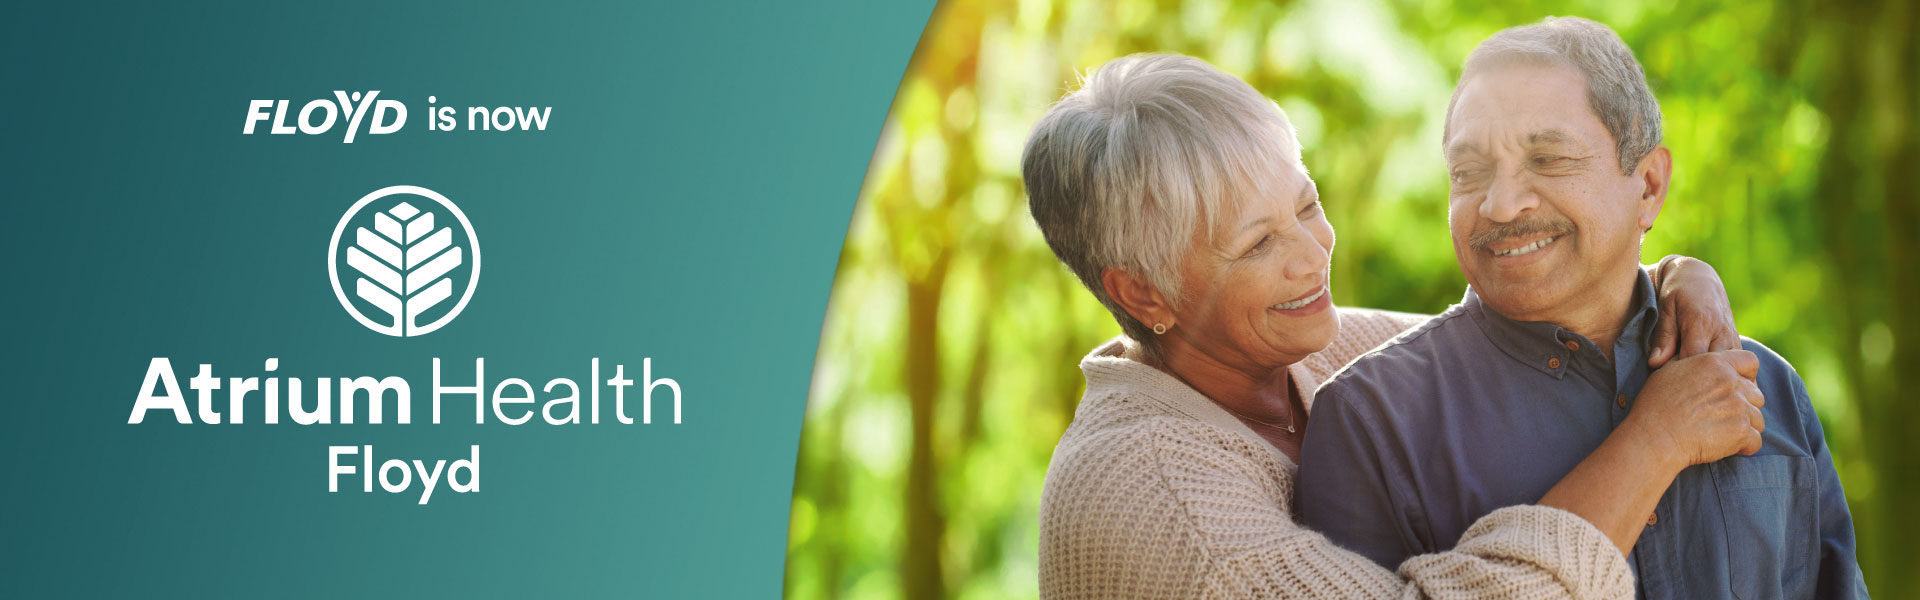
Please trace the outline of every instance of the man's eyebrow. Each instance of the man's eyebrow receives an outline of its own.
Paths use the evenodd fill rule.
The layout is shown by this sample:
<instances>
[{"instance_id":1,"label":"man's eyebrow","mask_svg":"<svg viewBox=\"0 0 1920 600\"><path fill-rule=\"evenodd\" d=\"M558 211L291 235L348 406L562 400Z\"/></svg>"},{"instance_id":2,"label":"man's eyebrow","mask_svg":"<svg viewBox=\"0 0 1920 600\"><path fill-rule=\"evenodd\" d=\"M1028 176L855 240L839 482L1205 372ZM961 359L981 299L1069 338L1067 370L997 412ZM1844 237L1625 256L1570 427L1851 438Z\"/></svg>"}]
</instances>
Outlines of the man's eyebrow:
<instances>
[{"instance_id":1,"label":"man's eyebrow","mask_svg":"<svg viewBox=\"0 0 1920 600\"><path fill-rule=\"evenodd\" d=\"M1303 187L1297 199L1309 203L1318 200L1317 185L1310 180Z\"/></svg>"},{"instance_id":2,"label":"man's eyebrow","mask_svg":"<svg viewBox=\"0 0 1920 600\"><path fill-rule=\"evenodd\" d=\"M1481 148L1478 143L1461 140L1448 145L1445 151L1445 157L1448 162L1454 162L1462 159L1467 155L1480 153Z\"/></svg>"},{"instance_id":3,"label":"man's eyebrow","mask_svg":"<svg viewBox=\"0 0 1920 600\"><path fill-rule=\"evenodd\" d=\"M1564 131L1559 129L1546 129L1532 132L1528 136L1527 140L1529 145L1544 145L1565 144L1573 141L1573 137Z\"/></svg>"}]
</instances>

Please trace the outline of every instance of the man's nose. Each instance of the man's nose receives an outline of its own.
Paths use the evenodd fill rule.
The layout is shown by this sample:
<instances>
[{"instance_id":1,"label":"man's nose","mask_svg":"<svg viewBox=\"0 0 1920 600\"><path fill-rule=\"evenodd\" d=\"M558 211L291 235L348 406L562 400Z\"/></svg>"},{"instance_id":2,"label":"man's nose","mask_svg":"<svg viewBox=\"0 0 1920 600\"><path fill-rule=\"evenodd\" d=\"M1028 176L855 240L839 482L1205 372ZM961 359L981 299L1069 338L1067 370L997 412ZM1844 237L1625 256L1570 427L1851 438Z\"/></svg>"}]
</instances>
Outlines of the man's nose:
<instances>
[{"instance_id":1,"label":"man's nose","mask_svg":"<svg viewBox=\"0 0 1920 600\"><path fill-rule=\"evenodd\" d=\"M1520 214L1539 205L1539 198L1535 189L1526 181L1523 172L1496 176L1479 209L1480 215L1491 221L1500 223L1511 222Z\"/></svg>"}]
</instances>

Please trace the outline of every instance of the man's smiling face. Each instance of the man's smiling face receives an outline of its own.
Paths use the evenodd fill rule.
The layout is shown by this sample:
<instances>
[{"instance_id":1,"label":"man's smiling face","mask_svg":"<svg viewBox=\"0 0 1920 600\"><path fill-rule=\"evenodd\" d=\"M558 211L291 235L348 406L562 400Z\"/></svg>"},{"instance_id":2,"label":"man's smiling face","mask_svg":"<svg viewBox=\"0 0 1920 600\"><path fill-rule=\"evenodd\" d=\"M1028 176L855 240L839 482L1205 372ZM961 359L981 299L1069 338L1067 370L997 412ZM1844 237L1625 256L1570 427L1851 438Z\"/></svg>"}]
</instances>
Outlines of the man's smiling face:
<instances>
[{"instance_id":1,"label":"man's smiling face","mask_svg":"<svg viewBox=\"0 0 1920 600\"><path fill-rule=\"evenodd\" d=\"M1449 221L1457 259L1469 283L1491 308L1513 319L1550 321L1581 302L1586 293L1629 276L1625 270L1637 268L1641 235L1660 207L1640 201L1646 182L1620 169L1615 139L1589 105L1587 82L1576 70L1565 66L1514 64L1467 74L1449 118L1445 149L1451 182Z\"/></svg>"}]
</instances>

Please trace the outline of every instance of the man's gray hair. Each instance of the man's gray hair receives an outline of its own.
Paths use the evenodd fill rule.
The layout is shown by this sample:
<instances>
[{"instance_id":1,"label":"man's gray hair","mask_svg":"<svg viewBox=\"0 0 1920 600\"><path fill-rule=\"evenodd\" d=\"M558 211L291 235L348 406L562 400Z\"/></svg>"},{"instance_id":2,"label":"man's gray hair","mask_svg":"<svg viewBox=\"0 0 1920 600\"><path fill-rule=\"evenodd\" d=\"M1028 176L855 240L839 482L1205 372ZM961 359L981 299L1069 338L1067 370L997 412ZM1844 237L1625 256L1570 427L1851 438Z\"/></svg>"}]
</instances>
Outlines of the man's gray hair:
<instances>
[{"instance_id":1,"label":"man's gray hair","mask_svg":"<svg viewBox=\"0 0 1920 600\"><path fill-rule=\"evenodd\" d=\"M1473 72L1498 65L1515 63L1555 65L1572 68L1585 78L1591 107L1614 138L1621 171L1630 175L1640 160L1659 146L1662 139L1661 110L1647 82L1645 72L1631 50L1614 31L1602 24L1580 17L1548 17L1543 23L1509 28L1497 33L1477 46L1468 57L1460 80L1447 109L1448 124L1442 140L1443 146L1451 137L1451 116L1461 88Z\"/></svg>"},{"instance_id":2,"label":"man's gray hair","mask_svg":"<svg viewBox=\"0 0 1920 600\"><path fill-rule=\"evenodd\" d=\"M1193 57L1156 54L1119 57L1098 68L1050 109L1029 135L1021 165L1032 215L1054 253L1116 318L1125 333L1154 353L1158 349L1149 325L1134 320L1107 292L1102 282L1103 271L1115 267L1144 280L1177 307L1185 300L1180 284L1180 268L1197 236L1209 242L1224 221L1233 217L1244 198L1273 191L1289 169L1304 171L1294 131L1283 110L1248 84Z\"/></svg>"}]
</instances>

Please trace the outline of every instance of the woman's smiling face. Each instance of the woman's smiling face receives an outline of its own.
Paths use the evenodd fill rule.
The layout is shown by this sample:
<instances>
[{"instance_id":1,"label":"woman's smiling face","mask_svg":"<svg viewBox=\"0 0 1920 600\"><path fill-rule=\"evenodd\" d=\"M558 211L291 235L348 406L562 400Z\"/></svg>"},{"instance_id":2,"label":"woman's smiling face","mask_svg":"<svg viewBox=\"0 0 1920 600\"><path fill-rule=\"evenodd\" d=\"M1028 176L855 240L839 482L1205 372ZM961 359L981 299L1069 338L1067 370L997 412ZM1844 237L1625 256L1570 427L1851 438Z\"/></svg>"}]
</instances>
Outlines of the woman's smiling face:
<instances>
[{"instance_id":1,"label":"woman's smiling face","mask_svg":"<svg viewBox=\"0 0 1920 600\"><path fill-rule=\"evenodd\" d=\"M1209 236L1197 232L1180 274L1185 301L1174 309L1177 326L1170 332L1184 344L1224 364L1248 371L1285 367L1327 347L1338 331L1339 321L1331 303L1327 274L1336 234L1321 207L1315 183L1298 167L1280 169L1280 180L1261 187L1270 191L1225 204L1220 229Z\"/></svg>"}]
</instances>

